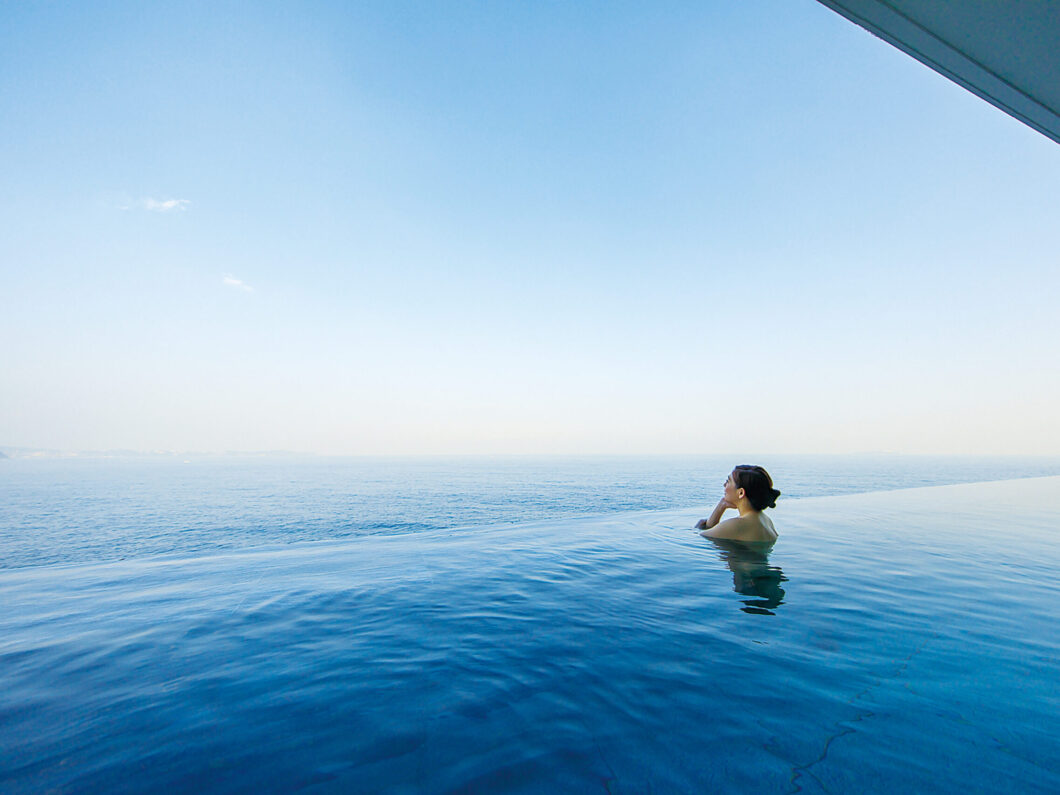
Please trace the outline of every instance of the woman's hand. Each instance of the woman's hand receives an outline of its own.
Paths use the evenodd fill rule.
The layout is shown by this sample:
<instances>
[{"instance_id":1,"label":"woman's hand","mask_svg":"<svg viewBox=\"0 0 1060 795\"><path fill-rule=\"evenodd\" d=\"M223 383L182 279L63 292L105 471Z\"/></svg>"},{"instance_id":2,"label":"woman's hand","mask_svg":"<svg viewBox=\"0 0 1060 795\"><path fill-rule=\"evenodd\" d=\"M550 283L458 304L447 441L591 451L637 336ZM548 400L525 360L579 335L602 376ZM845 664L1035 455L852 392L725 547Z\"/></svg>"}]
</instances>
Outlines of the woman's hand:
<instances>
[{"instance_id":1,"label":"woman's hand","mask_svg":"<svg viewBox=\"0 0 1060 795\"><path fill-rule=\"evenodd\" d=\"M719 510L735 509L737 506L723 497L716 506L716 510L721 509Z\"/></svg>"}]
</instances>

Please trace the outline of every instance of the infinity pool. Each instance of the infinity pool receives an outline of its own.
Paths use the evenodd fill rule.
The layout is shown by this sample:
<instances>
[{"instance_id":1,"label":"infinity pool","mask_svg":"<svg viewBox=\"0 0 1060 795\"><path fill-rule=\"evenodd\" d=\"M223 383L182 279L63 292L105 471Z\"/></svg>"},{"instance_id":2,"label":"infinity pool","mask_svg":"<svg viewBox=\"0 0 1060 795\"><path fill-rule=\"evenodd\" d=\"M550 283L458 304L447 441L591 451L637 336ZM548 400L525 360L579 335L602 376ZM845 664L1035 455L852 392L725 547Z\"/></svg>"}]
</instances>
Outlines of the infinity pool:
<instances>
[{"instance_id":1,"label":"infinity pool","mask_svg":"<svg viewBox=\"0 0 1060 795\"><path fill-rule=\"evenodd\" d=\"M688 529L706 508L355 539L192 558L155 558L95 565L29 567L0 572L0 788L7 792L86 791L637 792L845 792L1060 791L1060 742L1056 737L1060 673L1060 477L785 501L773 516L782 537L772 551L715 545Z\"/></svg>"}]
</instances>

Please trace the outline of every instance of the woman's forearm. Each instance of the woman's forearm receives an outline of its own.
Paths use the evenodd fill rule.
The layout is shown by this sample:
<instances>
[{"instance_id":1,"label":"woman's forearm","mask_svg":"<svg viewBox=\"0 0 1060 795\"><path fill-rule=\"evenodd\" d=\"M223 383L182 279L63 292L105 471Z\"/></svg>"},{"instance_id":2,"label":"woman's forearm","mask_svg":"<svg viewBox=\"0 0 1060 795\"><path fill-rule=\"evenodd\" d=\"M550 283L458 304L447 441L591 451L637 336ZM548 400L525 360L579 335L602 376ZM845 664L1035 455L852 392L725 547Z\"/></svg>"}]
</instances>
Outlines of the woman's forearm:
<instances>
[{"instance_id":1,"label":"woman's forearm","mask_svg":"<svg viewBox=\"0 0 1060 795\"><path fill-rule=\"evenodd\" d=\"M697 528L705 530L715 527L721 520L723 513L729 506L723 498L715 507L710 517L706 520L702 520L697 524Z\"/></svg>"}]
</instances>

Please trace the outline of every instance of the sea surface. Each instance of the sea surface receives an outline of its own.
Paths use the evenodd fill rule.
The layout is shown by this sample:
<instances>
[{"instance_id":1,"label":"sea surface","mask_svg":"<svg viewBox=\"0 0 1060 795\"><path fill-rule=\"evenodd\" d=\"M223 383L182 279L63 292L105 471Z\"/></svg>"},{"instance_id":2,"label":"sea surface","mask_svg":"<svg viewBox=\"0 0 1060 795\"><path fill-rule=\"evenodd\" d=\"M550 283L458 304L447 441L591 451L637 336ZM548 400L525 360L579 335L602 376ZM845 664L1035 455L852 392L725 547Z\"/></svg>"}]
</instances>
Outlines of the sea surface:
<instances>
[{"instance_id":1,"label":"sea surface","mask_svg":"<svg viewBox=\"0 0 1060 795\"><path fill-rule=\"evenodd\" d=\"M601 792L1060 792L1060 579L1060 475L1049 461L875 459L764 459L784 494L772 516L781 536L773 548L711 542L689 528L713 503L732 462L707 458L661 459L338 461L1 461L0 680L0 792Z\"/></svg>"},{"instance_id":2,"label":"sea surface","mask_svg":"<svg viewBox=\"0 0 1060 795\"><path fill-rule=\"evenodd\" d=\"M623 457L303 458L280 457L19 459L0 460L0 568L136 558L151 555L198 555L217 551L385 534L474 527L625 512L713 505L721 495L722 484L735 463L757 463L769 469L783 500L1060 474L1060 458L877 456L786 456L737 461L728 456Z\"/></svg>"}]
</instances>

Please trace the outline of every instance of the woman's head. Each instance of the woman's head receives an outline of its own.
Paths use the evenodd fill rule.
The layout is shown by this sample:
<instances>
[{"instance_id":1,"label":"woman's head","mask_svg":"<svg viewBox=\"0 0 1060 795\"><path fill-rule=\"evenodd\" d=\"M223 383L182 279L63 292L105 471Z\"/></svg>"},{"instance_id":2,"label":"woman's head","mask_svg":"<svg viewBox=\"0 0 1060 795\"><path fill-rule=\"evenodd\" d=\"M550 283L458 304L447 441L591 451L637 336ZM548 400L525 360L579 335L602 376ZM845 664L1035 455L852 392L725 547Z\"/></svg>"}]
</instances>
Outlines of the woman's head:
<instances>
[{"instance_id":1,"label":"woman's head","mask_svg":"<svg viewBox=\"0 0 1060 795\"><path fill-rule=\"evenodd\" d=\"M738 494L741 489L755 511L760 511L775 507L777 498L782 494L773 487L772 479L766 470L760 466L746 465L740 465L735 467L730 477L733 490Z\"/></svg>"}]
</instances>

